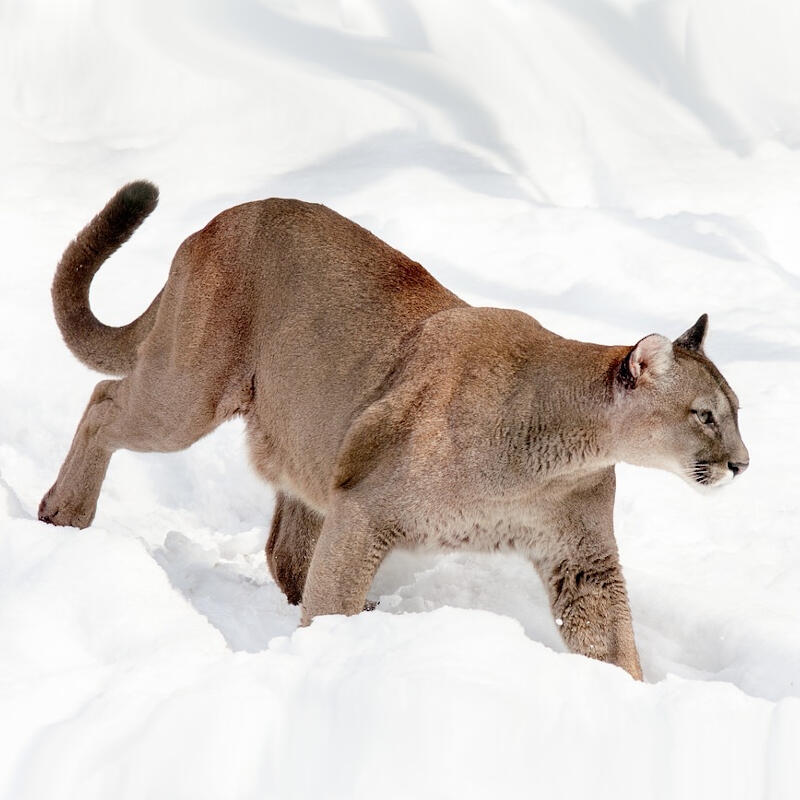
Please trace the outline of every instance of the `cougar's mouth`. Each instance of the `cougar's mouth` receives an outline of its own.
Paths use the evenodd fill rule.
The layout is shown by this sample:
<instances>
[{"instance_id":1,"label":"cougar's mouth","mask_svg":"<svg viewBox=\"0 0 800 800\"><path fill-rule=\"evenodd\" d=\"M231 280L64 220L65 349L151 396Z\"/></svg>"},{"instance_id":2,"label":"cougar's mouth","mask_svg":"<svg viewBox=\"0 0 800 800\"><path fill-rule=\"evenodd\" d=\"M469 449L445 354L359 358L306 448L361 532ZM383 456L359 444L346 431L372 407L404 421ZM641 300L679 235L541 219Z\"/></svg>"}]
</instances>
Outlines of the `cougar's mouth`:
<instances>
[{"instance_id":1,"label":"cougar's mouth","mask_svg":"<svg viewBox=\"0 0 800 800\"><path fill-rule=\"evenodd\" d=\"M690 470L690 477L698 484L702 486L708 486L712 485L712 472L710 462L698 460L694 462Z\"/></svg>"},{"instance_id":2,"label":"cougar's mouth","mask_svg":"<svg viewBox=\"0 0 800 800\"><path fill-rule=\"evenodd\" d=\"M708 461L698 460L693 462L688 474L690 479L699 487L718 487L729 483L733 480L734 474L729 468Z\"/></svg>"}]
</instances>

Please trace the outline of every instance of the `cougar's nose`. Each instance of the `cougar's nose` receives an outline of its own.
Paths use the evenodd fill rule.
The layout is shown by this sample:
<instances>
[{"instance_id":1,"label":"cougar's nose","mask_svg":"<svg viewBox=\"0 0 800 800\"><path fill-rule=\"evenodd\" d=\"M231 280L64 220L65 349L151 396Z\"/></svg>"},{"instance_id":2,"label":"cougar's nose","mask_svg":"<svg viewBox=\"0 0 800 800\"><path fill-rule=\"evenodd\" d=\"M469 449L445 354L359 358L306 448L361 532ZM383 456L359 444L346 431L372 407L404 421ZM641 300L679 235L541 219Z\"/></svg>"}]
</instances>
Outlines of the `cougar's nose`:
<instances>
[{"instance_id":1,"label":"cougar's nose","mask_svg":"<svg viewBox=\"0 0 800 800\"><path fill-rule=\"evenodd\" d=\"M749 465L749 461L744 462L728 462L728 468L734 473L734 477L740 474L746 470Z\"/></svg>"}]
</instances>

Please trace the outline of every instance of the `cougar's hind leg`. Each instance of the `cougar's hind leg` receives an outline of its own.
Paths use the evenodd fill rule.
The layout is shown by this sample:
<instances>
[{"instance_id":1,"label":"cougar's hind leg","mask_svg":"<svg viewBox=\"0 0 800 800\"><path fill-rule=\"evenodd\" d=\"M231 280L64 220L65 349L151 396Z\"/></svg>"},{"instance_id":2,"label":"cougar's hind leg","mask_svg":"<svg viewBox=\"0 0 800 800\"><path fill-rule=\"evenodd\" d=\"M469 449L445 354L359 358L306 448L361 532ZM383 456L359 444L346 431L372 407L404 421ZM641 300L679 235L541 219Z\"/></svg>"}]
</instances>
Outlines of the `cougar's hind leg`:
<instances>
[{"instance_id":1,"label":"cougar's hind leg","mask_svg":"<svg viewBox=\"0 0 800 800\"><path fill-rule=\"evenodd\" d=\"M322 529L324 518L301 501L283 492L277 492L275 510L266 549L267 564L276 583L286 596L289 604L300 605L311 559Z\"/></svg>"},{"instance_id":2,"label":"cougar's hind leg","mask_svg":"<svg viewBox=\"0 0 800 800\"><path fill-rule=\"evenodd\" d=\"M111 451L102 446L98 446L98 435L100 430L107 425L109 418L114 415L113 398L121 381L107 380L97 384L77 428L70 449L54 484L41 501L38 512L39 519L52 524L86 528L94 517L99 492L110 460Z\"/></svg>"},{"instance_id":3,"label":"cougar's hind leg","mask_svg":"<svg viewBox=\"0 0 800 800\"><path fill-rule=\"evenodd\" d=\"M211 396L186 377L180 378L158 369L149 369L138 366L131 375L120 380L106 380L98 383L80 421L67 456L54 484L41 501L39 508L39 519L52 524L86 528L94 517L99 493L112 454L117 448L145 452L170 452L184 449L216 427L225 417L218 414L219 399Z\"/></svg>"}]
</instances>

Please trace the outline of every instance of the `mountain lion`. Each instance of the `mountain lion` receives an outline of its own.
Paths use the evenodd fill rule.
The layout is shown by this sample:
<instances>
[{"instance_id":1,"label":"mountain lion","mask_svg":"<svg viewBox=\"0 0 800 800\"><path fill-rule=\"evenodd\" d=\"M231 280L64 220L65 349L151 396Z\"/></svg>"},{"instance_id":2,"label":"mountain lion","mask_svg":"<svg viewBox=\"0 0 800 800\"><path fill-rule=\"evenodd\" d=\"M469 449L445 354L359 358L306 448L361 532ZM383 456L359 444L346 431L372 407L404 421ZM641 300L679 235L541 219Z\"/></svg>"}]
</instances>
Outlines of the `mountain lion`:
<instances>
[{"instance_id":1,"label":"mountain lion","mask_svg":"<svg viewBox=\"0 0 800 800\"><path fill-rule=\"evenodd\" d=\"M248 203L226 210L179 246L163 289L139 319L118 329L101 324L89 309L89 285L98 268L133 232L157 204L157 188L142 180L123 187L67 248L57 268L52 291L56 319L69 349L88 367L122 378L97 384L56 481L40 503L39 518L55 525L89 526L110 458L115 449L169 452L185 448L237 414L245 418L251 463L278 491L267 556L271 572L291 603L302 603L303 624L320 614L361 612L375 571L390 548L421 544L486 551L513 550L527 557L543 579L563 638L572 651L616 664L641 679L626 591L613 534L614 464L620 461L672 471L693 485L722 485L748 466L748 453L737 430L738 399L702 349L708 323L705 314L675 342L653 333L632 346L605 346L563 339L520 311L471 307L441 285L423 267L325 206L281 198Z\"/></svg>"}]
</instances>

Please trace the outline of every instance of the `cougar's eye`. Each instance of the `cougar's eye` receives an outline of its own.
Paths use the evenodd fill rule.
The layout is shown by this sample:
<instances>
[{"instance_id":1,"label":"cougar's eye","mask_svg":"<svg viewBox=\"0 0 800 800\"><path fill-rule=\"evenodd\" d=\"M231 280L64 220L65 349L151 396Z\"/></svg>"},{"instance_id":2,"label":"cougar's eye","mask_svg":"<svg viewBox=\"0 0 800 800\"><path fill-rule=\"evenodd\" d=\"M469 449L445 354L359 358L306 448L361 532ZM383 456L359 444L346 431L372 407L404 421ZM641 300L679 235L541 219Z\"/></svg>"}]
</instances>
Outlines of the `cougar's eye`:
<instances>
[{"instance_id":1,"label":"cougar's eye","mask_svg":"<svg viewBox=\"0 0 800 800\"><path fill-rule=\"evenodd\" d=\"M692 412L695 416L703 425L710 426L714 425L715 421L713 413L709 410L697 410L693 409Z\"/></svg>"}]
</instances>

